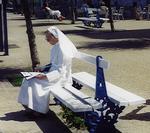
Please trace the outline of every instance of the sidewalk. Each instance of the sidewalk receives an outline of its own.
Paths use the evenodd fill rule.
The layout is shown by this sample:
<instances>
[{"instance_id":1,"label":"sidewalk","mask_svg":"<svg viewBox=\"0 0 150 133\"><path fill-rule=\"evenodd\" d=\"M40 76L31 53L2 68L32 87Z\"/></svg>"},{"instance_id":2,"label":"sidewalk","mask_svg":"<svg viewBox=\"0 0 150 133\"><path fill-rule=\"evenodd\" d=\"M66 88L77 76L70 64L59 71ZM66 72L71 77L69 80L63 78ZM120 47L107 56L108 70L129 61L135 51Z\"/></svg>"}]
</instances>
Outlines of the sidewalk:
<instances>
[{"instance_id":1,"label":"sidewalk","mask_svg":"<svg viewBox=\"0 0 150 133\"><path fill-rule=\"evenodd\" d=\"M17 100L17 96L19 89L19 88L8 85L8 82L4 82L4 80L2 84L0 80L0 102L1 100L0 107L0 133L47 133L51 132L62 133L69 133L71 132L59 119L53 111L49 112L46 117L42 118L38 118L27 115L23 108L16 102Z\"/></svg>"},{"instance_id":2,"label":"sidewalk","mask_svg":"<svg viewBox=\"0 0 150 133\"><path fill-rule=\"evenodd\" d=\"M149 101L150 97L149 81L150 77L150 53L150 35L149 37L150 32L149 21L136 21L132 20L124 21L116 21L115 26L118 32L112 33L110 31L110 27L109 23L104 23L103 28L98 29L94 28L85 27L81 22L76 22L76 24L72 25L66 20L61 22L54 20L43 19L41 20L32 20L36 37L36 42L38 49L39 56L41 63L41 65L49 63L49 46L45 40L44 31L50 26L54 25L61 29L74 43L80 52L81 51L94 55L100 55L109 61L111 65L109 69L105 72L106 78L109 81L132 92L145 98ZM0 101L0 132L9 133L14 133L19 132L23 133L44 132L46 133L51 132L63 133L61 132L64 131L64 133L71 132L58 118L54 112L50 112L47 118L41 119L35 119L27 118L24 112L22 107L16 101L19 89L19 88L6 84L6 82L1 82L7 74L14 73L20 71L25 68L31 66L28 42L26 32L25 22L22 16L12 14L8 14L9 56L0 56ZM128 107L122 114L119 121L116 125L116 132L129 133L149 133L150 127L149 128L150 120L150 105L148 101L145 106L135 107ZM86 66L80 63L73 62L73 72L82 71L86 68L90 72L94 72L94 68L91 66ZM53 107L53 111L59 112L59 107Z\"/></svg>"}]
</instances>

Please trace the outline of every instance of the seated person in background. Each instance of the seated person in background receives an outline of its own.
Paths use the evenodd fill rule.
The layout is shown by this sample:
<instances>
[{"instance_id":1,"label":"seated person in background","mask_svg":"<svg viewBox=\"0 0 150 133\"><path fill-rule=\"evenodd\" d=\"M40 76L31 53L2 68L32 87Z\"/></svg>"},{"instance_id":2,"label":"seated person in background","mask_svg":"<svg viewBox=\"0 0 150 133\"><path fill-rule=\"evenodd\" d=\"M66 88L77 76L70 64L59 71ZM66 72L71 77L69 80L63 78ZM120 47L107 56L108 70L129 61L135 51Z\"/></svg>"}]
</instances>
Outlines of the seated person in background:
<instances>
[{"instance_id":1,"label":"seated person in background","mask_svg":"<svg viewBox=\"0 0 150 133\"><path fill-rule=\"evenodd\" d=\"M44 2L43 5L42 9L43 9L49 13L49 15L56 16L59 21L61 21L66 18L60 14L62 13L58 10L54 10L50 9L47 2Z\"/></svg>"},{"instance_id":2,"label":"seated person in background","mask_svg":"<svg viewBox=\"0 0 150 133\"><path fill-rule=\"evenodd\" d=\"M108 18L108 8L105 3L106 2L101 2L100 5L100 14L105 15L102 17Z\"/></svg>"},{"instance_id":3,"label":"seated person in background","mask_svg":"<svg viewBox=\"0 0 150 133\"><path fill-rule=\"evenodd\" d=\"M83 12L83 16L85 17L89 17L88 13L88 9L89 7L87 3L85 2L84 2L81 7L81 11Z\"/></svg>"},{"instance_id":4,"label":"seated person in background","mask_svg":"<svg viewBox=\"0 0 150 133\"><path fill-rule=\"evenodd\" d=\"M137 20L141 20L142 18L141 10L140 9L137 4L137 2L133 2L133 13L132 11L133 15L133 18Z\"/></svg>"},{"instance_id":5,"label":"seated person in background","mask_svg":"<svg viewBox=\"0 0 150 133\"><path fill-rule=\"evenodd\" d=\"M37 114L40 113L45 114L47 113L49 109L49 105L50 91L52 89L63 87L66 85L72 85L71 69L72 59L76 54L77 53L77 49L76 48L70 40L56 27L52 26L47 29L46 34L46 39L48 43L52 45L50 60L51 66L49 70L46 74L42 74L42 73L30 79L24 79L22 83L18 99L18 102L22 104L27 110L31 109L32 112L33 110L33 114ZM39 70L37 71L40 71L40 67Z\"/></svg>"}]
</instances>

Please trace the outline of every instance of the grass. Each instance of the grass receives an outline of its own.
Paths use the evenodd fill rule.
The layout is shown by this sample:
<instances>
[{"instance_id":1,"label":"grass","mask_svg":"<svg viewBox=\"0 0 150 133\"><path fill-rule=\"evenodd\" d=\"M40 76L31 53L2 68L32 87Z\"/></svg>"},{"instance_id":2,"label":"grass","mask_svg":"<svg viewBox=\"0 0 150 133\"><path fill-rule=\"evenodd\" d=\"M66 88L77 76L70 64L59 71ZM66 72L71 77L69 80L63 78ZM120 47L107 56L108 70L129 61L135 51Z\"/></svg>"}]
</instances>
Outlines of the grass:
<instances>
[{"instance_id":1,"label":"grass","mask_svg":"<svg viewBox=\"0 0 150 133\"><path fill-rule=\"evenodd\" d=\"M21 75L22 74L15 74L11 76L9 76L7 77L9 81L13 86L18 87L16 86L21 86L21 85L23 78Z\"/></svg>"}]
</instances>

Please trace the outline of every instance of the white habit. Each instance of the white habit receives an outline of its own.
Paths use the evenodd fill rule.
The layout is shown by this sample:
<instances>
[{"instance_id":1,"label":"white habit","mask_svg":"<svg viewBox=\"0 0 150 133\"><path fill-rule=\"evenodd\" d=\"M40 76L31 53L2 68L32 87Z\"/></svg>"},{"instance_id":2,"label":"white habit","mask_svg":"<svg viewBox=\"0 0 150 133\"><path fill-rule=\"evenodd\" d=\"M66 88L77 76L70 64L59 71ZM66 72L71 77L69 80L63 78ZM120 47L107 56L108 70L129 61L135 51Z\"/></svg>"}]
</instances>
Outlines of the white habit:
<instances>
[{"instance_id":1,"label":"white habit","mask_svg":"<svg viewBox=\"0 0 150 133\"><path fill-rule=\"evenodd\" d=\"M77 51L73 44L72 43L58 28L54 27L51 27L47 30L50 32L56 37L57 37L59 41L57 45L56 43L51 50L51 58L50 63L51 61L52 65L49 72L45 75L47 75L47 79L45 80L40 80L36 78L32 78L28 80L24 79L22 84L21 87L18 99L18 102L29 107L31 109L41 113L47 113L49 109L49 103L50 91L51 89L55 89L57 87L61 87L67 84L72 84L71 71L71 65L72 59L75 54ZM69 50L68 52L65 50Z\"/></svg>"}]
</instances>

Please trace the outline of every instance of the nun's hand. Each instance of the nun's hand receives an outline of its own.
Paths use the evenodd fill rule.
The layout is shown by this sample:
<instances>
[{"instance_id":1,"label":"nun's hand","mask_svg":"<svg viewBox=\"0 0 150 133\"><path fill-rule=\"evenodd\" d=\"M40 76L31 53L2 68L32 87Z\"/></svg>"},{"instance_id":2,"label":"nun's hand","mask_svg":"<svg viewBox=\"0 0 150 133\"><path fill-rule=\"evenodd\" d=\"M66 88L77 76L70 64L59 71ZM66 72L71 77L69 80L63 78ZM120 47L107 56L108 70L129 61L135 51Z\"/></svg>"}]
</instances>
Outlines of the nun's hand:
<instances>
[{"instance_id":1,"label":"nun's hand","mask_svg":"<svg viewBox=\"0 0 150 133\"><path fill-rule=\"evenodd\" d=\"M37 64L33 71L36 72L41 72L41 68L39 64Z\"/></svg>"},{"instance_id":2,"label":"nun's hand","mask_svg":"<svg viewBox=\"0 0 150 133\"><path fill-rule=\"evenodd\" d=\"M47 78L46 75L42 74L38 74L38 75L34 77L40 80L46 79Z\"/></svg>"},{"instance_id":3,"label":"nun's hand","mask_svg":"<svg viewBox=\"0 0 150 133\"><path fill-rule=\"evenodd\" d=\"M39 67L35 67L34 70L34 72L41 72L41 68Z\"/></svg>"}]
</instances>

